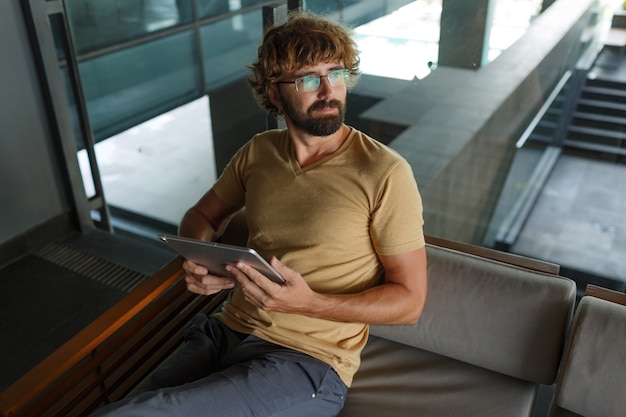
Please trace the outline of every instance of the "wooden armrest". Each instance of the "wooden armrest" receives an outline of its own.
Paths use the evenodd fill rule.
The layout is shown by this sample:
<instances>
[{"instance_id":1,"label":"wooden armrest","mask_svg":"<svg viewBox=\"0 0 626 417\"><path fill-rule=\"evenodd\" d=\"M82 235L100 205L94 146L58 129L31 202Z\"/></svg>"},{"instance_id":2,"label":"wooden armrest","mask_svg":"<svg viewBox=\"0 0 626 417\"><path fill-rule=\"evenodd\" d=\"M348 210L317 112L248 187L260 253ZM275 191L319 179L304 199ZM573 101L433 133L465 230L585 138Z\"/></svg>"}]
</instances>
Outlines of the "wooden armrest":
<instances>
[{"instance_id":1,"label":"wooden armrest","mask_svg":"<svg viewBox=\"0 0 626 417\"><path fill-rule=\"evenodd\" d=\"M614 290L597 286L592 284L587 284L585 292L585 296L591 296L609 301L626 306L626 293L622 293Z\"/></svg>"},{"instance_id":2,"label":"wooden armrest","mask_svg":"<svg viewBox=\"0 0 626 417\"><path fill-rule=\"evenodd\" d=\"M188 292L183 279L182 258L178 257L148 279L0 394L0 417L31 416L78 416L88 414L100 406L123 397L176 348L183 338L184 326L193 315L214 310L226 296L225 291L213 297L198 296Z\"/></svg>"},{"instance_id":3,"label":"wooden armrest","mask_svg":"<svg viewBox=\"0 0 626 417\"><path fill-rule=\"evenodd\" d=\"M560 271L560 265L545 261L531 258L497 250L470 244L454 241L427 235L425 238L427 243L433 245L458 251L509 264L515 266L527 269L552 275L559 275Z\"/></svg>"}]
</instances>

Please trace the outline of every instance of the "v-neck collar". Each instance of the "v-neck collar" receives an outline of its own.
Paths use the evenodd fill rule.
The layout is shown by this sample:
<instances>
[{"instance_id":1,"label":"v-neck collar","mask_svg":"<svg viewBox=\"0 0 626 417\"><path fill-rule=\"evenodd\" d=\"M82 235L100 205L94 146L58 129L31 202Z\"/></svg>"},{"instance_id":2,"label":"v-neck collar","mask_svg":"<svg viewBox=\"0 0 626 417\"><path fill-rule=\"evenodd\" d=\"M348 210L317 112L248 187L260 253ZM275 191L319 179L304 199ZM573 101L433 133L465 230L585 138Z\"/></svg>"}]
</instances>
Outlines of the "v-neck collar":
<instances>
[{"instance_id":1,"label":"v-neck collar","mask_svg":"<svg viewBox=\"0 0 626 417\"><path fill-rule=\"evenodd\" d=\"M309 165L303 168L300 165L297 160L293 143L288 134L287 130L285 130L285 138L287 145L287 152L289 160L293 173L297 176L307 172L333 159L341 154L350 147L350 145L354 139L354 129L348 125L349 131L343 143L336 151Z\"/></svg>"}]
</instances>

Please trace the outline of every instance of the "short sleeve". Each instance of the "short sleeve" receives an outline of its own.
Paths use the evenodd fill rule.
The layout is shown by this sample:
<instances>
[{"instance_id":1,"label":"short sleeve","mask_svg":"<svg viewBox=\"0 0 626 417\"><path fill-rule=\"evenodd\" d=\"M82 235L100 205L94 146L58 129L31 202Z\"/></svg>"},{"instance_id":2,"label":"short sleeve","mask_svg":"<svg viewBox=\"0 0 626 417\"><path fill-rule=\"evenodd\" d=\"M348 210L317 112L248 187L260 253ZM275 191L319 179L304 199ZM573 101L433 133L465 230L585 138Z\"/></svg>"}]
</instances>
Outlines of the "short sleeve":
<instances>
[{"instance_id":1,"label":"short sleeve","mask_svg":"<svg viewBox=\"0 0 626 417\"><path fill-rule=\"evenodd\" d=\"M250 142L238 150L224 169L222 173L213 186L214 191L220 199L229 204L236 207L243 207L245 203L246 183L245 185L246 168L249 157Z\"/></svg>"},{"instance_id":2,"label":"short sleeve","mask_svg":"<svg viewBox=\"0 0 626 417\"><path fill-rule=\"evenodd\" d=\"M408 252L426 246L423 231L423 210L421 197L411 168L405 160L401 160L390 169L387 176L381 180L378 194L376 207L372 215L371 228L370 232L376 252L382 255L394 255Z\"/></svg>"}]
</instances>

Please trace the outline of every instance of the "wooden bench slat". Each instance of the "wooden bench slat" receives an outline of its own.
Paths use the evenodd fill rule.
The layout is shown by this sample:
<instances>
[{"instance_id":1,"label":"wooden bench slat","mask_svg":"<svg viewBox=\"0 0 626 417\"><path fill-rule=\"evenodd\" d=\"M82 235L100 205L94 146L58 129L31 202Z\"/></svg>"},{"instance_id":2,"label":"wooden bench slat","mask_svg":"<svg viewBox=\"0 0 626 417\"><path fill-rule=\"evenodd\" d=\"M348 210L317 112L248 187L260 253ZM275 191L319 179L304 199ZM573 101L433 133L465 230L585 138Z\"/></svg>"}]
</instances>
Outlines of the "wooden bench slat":
<instances>
[{"instance_id":1,"label":"wooden bench slat","mask_svg":"<svg viewBox=\"0 0 626 417\"><path fill-rule=\"evenodd\" d=\"M591 296L609 301L626 306L626 293L622 293L614 290L602 287L597 286L592 284L588 284L586 288L585 293L586 296Z\"/></svg>"},{"instance_id":2,"label":"wooden bench slat","mask_svg":"<svg viewBox=\"0 0 626 417\"><path fill-rule=\"evenodd\" d=\"M493 249L456 241L449 240L433 236L426 235L425 239L427 243L440 247L446 248L508 264L527 269L552 275L559 275L560 271L560 265L546 261L526 257Z\"/></svg>"}]
</instances>

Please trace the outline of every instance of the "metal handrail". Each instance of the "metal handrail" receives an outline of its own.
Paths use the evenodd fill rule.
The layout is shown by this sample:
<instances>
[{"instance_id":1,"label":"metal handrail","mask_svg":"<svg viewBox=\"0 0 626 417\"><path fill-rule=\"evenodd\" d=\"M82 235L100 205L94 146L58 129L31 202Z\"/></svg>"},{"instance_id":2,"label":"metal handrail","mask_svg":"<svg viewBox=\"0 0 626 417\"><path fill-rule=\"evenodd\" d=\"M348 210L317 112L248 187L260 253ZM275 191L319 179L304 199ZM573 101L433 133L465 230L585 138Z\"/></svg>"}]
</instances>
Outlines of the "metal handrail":
<instances>
[{"instance_id":1,"label":"metal handrail","mask_svg":"<svg viewBox=\"0 0 626 417\"><path fill-rule=\"evenodd\" d=\"M558 83L527 127L516 143L516 148L522 148L532 133L544 116L564 87L568 81L572 74L572 72L568 70L564 74Z\"/></svg>"}]
</instances>

